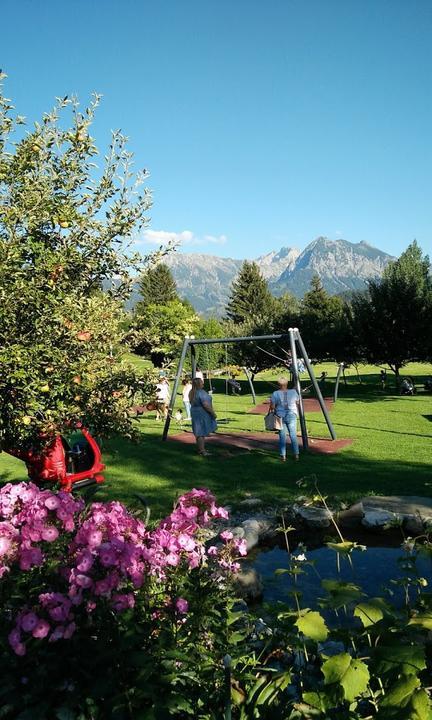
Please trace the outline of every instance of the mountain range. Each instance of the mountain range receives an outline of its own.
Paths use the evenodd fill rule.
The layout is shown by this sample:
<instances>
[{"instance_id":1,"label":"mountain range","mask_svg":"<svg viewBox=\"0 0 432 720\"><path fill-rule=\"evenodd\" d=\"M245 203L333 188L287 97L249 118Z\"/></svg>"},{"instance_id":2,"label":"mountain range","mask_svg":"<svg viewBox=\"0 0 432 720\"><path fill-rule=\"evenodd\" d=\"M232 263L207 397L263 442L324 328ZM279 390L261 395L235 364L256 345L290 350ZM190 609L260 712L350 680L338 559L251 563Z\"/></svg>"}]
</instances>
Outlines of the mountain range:
<instances>
[{"instance_id":1,"label":"mountain range","mask_svg":"<svg viewBox=\"0 0 432 720\"><path fill-rule=\"evenodd\" d=\"M279 296L288 291L301 298L309 288L312 277L316 274L320 276L323 286L333 295L364 288L367 280L381 276L384 268L394 257L364 242L354 244L342 239L331 240L325 237L318 237L302 251L289 247L284 247L277 251L273 251L254 259L266 279L273 294ZM244 260L197 253L173 253L164 259L171 269L178 288L179 295L191 302L198 312L204 315L223 316L232 283Z\"/></svg>"}]
</instances>

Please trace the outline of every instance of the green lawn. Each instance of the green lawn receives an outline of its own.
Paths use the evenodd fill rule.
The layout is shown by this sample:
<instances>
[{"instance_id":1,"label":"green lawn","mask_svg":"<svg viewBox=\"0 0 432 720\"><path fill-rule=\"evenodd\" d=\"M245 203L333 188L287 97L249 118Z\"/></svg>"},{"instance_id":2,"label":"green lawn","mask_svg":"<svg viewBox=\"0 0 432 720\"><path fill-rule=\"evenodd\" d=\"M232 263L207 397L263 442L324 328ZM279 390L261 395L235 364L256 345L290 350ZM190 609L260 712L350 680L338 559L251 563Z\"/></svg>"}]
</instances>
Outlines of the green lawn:
<instances>
[{"instance_id":1,"label":"green lawn","mask_svg":"<svg viewBox=\"0 0 432 720\"><path fill-rule=\"evenodd\" d=\"M250 492L274 503L288 501L299 492L295 480L313 473L318 476L321 491L348 501L367 493L384 494L412 494L431 495L432 396L424 393L422 386L425 376L432 372L431 365L411 365L404 371L415 378L419 391L416 396L400 398L390 386L384 394L380 388L376 368L362 368L363 385L359 384L354 371L347 371L348 386L340 385L339 399L331 413L337 436L355 439L351 446L332 456L304 454L299 463L280 464L276 453L256 451L225 458L219 449L209 458L198 457L193 446L161 442L162 425L147 415L140 421L141 441L136 446L118 439L108 443L104 449L107 484L101 487L100 497L129 500L137 490L147 496L156 516L168 510L176 495L194 486L209 486L223 502L236 502ZM222 379L215 382L214 402L219 417L230 417L230 424L221 427L221 431L263 430L263 418L246 413L253 403L246 391L238 398L225 398ZM0 458L0 473L3 480L24 478L24 465L4 453ZM308 428L311 436L328 436L323 416L314 413L307 416ZM267 399L278 372L263 374L257 381L258 400ZM331 395L334 387L335 365L318 366L317 373L326 368L330 377L325 394ZM171 433L179 432L174 422Z\"/></svg>"}]
</instances>

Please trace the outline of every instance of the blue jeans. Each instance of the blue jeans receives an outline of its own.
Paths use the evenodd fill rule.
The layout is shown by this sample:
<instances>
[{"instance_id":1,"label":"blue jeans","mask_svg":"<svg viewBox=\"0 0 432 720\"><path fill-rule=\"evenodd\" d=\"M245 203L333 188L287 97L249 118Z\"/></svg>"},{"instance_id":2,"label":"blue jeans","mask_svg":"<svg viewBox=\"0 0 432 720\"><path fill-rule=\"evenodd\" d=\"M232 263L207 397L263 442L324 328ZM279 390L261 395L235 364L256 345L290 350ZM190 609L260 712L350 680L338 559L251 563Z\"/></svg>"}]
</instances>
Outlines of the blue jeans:
<instances>
[{"instance_id":1,"label":"blue jeans","mask_svg":"<svg viewBox=\"0 0 432 720\"><path fill-rule=\"evenodd\" d=\"M191 418L191 414L190 407L191 409L191 404L189 401L185 401L185 399L183 402L186 413L186 417L189 421Z\"/></svg>"},{"instance_id":2,"label":"blue jeans","mask_svg":"<svg viewBox=\"0 0 432 720\"><path fill-rule=\"evenodd\" d=\"M282 428L279 432L279 452L281 456L285 457L286 453L286 437L288 432L291 442L292 451L294 455L299 455L299 449L297 437L297 415L292 412L286 412L283 416L279 416L282 422Z\"/></svg>"}]
</instances>

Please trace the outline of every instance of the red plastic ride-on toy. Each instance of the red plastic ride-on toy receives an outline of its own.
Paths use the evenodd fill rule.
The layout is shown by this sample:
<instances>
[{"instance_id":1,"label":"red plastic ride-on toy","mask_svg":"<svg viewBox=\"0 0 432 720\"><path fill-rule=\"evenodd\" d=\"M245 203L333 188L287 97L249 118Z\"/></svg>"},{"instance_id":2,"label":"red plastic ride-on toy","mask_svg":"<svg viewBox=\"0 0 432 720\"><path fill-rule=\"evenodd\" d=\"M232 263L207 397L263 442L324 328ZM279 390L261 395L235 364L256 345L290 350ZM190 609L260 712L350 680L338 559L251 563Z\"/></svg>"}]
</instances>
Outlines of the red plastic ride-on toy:
<instances>
[{"instance_id":1,"label":"red plastic ride-on toy","mask_svg":"<svg viewBox=\"0 0 432 720\"><path fill-rule=\"evenodd\" d=\"M31 449L27 451L7 450L8 453L23 460L26 464L30 480L37 484L54 483L59 483L61 489L67 492L93 484L105 482L102 473L106 466L101 462L101 451L95 440L87 429L78 424L77 428L82 433L84 440L76 443L72 448L65 438L59 435L55 437L53 441L40 451L36 451Z\"/></svg>"}]
</instances>

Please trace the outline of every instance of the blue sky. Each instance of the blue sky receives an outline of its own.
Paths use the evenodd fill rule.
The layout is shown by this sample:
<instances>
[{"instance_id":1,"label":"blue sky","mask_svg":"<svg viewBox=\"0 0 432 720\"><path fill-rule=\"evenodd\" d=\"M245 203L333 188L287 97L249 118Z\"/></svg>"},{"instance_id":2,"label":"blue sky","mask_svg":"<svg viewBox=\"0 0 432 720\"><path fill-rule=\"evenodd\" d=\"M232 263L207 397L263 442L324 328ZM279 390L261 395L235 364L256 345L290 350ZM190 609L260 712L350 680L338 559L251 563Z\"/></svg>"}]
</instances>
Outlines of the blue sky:
<instances>
[{"instance_id":1,"label":"blue sky","mask_svg":"<svg viewBox=\"0 0 432 720\"><path fill-rule=\"evenodd\" d=\"M432 0L134 0L18 0L2 4L0 65L9 76L6 89L19 111L33 121L52 105L55 96L76 93L84 103L93 90L105 95L92 133L103 150L110 129L120 127L129 136L137 167L148 167L154 199L147 242L156 242L168 232L182 236L185 250L248 258L285 245L303 247L318 235L368 242L396 255L415 237L427 252L432 252L432 42Z\"/></svg>"}]
</instances>

